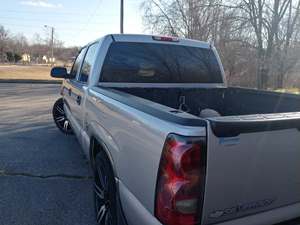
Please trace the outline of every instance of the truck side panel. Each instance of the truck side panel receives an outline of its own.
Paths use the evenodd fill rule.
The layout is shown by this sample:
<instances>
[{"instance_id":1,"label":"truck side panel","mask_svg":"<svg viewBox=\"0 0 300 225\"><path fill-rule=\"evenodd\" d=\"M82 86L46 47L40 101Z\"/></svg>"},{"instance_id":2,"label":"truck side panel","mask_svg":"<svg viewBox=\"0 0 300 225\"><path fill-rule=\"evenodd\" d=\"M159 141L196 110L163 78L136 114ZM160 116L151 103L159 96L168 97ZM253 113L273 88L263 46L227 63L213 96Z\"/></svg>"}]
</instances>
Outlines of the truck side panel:
<instances>
[{"instance_id":1,"label":"truck side panel","mask_svg":"<svg viewBox=\"0 0 300 225\"><path fill-rule=\"evenodd\" d=\"M86 117L87 125L86 129L90 137L94 136L100 139L106 144L116 168L117 176L126 187L144 206L150 212L153 214L157 173L159 165L162 150L167 134L171 132L176 132L183 135L205 135L205 127L186 127L166 122L148 114L142 112L110 98L90 89L89 94L86 100Z\"/></svg>"}]
</instances>

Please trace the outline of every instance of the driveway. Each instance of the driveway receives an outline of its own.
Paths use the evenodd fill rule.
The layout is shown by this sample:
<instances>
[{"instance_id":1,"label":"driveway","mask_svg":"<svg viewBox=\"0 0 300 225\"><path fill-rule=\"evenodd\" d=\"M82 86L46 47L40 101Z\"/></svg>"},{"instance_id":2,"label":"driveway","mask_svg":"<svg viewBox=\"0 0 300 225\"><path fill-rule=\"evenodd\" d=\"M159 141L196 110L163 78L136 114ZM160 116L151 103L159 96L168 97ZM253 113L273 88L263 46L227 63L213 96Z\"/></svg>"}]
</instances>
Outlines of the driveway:
<instances>
[{"instance_id":1,"label":"driveway","mask_svg":"<svg viewBox=\"0 0 300 225\"><path fill-rule=\"evenodd\" d=\"M53 122L51 112L53 103L59 96L59 86L50 84L11 84L0 83L0 225L91 225L95 224L94 219L92 184L91 174L88 163L83 154L74 136L66 136L58 131Z\"/></svg>"}]
</instances>

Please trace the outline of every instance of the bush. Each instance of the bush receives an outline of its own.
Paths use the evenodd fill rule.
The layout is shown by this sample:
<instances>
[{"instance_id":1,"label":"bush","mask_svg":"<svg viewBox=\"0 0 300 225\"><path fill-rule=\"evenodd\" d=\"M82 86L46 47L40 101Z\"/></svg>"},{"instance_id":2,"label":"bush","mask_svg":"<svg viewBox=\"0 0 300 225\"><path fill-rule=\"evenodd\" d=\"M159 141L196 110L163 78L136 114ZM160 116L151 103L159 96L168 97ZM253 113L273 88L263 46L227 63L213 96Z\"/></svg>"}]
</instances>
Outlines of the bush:
<instances>
[{"instance_id":1,"label":"bush","mask_svg":"<svg viewBox=\"0 0 300 225\"><path fill-rule=\"evenodd\" d=\"M13 63L13 62L15 63L21 60L22 58L19 54L11 52L6 52L7 61Z\"/></svg>"}]
</instances>

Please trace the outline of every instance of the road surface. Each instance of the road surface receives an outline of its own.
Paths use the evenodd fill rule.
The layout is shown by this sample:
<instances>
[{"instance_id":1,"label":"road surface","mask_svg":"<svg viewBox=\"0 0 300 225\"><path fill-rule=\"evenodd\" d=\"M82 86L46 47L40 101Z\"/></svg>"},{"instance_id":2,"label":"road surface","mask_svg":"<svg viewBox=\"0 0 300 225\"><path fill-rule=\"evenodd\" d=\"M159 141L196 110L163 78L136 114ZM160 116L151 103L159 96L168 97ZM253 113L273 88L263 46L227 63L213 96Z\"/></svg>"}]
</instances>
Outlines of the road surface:
<instances>
[{"instance_id":1,"label":"road surface","mask_svg":"<svg viewBox=\"0 0 300 225\"><path fill-rule=\"evenodd\" d=\"M0 83L0 225L95 225L94 215L91 172L87 161L73 136L66 136L59 132L55 126L51 116L52 105L59 96L59 86L50 84L10 84Z\"/></svg>"}]
</instances>

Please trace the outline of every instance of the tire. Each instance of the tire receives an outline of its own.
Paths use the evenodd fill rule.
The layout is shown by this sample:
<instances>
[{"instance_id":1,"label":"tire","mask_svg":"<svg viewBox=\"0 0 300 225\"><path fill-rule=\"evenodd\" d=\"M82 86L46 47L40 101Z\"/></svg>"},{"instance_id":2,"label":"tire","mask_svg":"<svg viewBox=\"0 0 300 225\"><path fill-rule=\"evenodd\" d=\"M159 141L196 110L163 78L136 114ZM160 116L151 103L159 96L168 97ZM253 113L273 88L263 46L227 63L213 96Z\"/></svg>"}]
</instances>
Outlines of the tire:
<instances>
[{"instance_id":1,"label":"tire","mask_svg":"<svg viewBox=\"0 0 300 225\"><path fill-rule=\"evenodd\" d=\"M53 107L52 112L53 118L56 125L59 129L59 130L65 134L69 135L73 134L73 131L70 125L70 123L68 119L66 117L64 109L64 103L63 98L59 98L55 103Z\"/></svg>"},{"instance_id":2,"label":"tire","mask_svg":"<svg viewBox=\"0 0 300 225\"><path fill-rule=\"evenodd\" d=\"M95 159L94 174L94 193L96 216L96 220L99 225L118 225L118 212L116 184L112 167L108 158L105 152L102 151L97 154Z\"/></svg>"}]
</instances>

